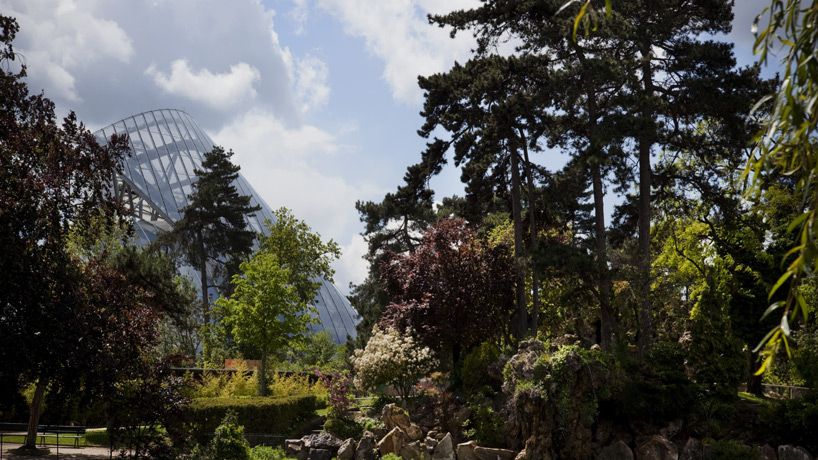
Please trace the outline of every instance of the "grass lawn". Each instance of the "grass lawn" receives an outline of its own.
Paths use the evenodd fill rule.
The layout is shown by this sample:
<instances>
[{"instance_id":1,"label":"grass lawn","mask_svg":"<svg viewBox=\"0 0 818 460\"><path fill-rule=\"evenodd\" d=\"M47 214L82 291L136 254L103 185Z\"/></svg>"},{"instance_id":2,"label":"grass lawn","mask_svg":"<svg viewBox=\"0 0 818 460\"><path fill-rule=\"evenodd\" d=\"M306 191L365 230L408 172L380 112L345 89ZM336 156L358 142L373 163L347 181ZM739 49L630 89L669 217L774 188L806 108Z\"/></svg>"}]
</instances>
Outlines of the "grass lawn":
<instances>
[{"instance_id":1,"label":"grass lawn","mask_svg":"<svg viewBox=\"0 0 818 460\"><path fill-rule=\"evenodd\" d=\"M86 433L85 440L80 439L80 446L109 446L107 431L103 430L101 431L89 431ZM25 441L23 436L7 436L3 435L3 443L17 443L21 444ZM59 442L59 446L68 446L73 447L75 440L72 438L66 438L60 435ZM46 435L45 437L46 445L56 446L57 442L57 435ZM39 447L41 438L37 435L37 444Z\"/></svg>"},{"instance_id":2,"label":"grass lawn","mask_svg":"<svg viewBox=\"0 0 818 460\"><path fill-rule=\"evenodd\" d=\"M738 395L742 400L758 403L762 404L766 404L767 402L767 398L759 397L755 395L745 392L739 392Z\"/></svg>"}]
</instances>

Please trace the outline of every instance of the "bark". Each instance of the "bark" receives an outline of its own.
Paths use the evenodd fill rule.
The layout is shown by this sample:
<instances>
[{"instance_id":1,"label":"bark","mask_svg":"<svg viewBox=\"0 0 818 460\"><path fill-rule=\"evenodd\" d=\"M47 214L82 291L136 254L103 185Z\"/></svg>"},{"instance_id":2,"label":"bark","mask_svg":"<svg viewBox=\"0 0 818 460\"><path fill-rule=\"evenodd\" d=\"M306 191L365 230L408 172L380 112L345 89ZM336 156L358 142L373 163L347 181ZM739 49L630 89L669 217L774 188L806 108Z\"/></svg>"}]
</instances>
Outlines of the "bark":
<instances>
[{"instance_id":1,"label":"bark","mask_svg":"<svg viewBox=\"0 0 818 460\"><path fill-rule=\"evenodd\" d=\"M762 375L755 375L755 371L758 369L759 363L759 352L748 351L747 355L748 361L748 369L749 369L747 381L747 392L756 396L763 396L763 388Z\"/></svg>"},{"instance_id":2,"label":"bark","mask_svg":"<svg viewBox=\"0 0 818 460\"><path fill-rule=\"evenodd\" d=\"M523 253L521 208L520 199L520 186L521 186L518 161L517 152L510 148L512 186L511 190L512 200L513 222L515 248L514 248L516 276L517 280L516 286L517 318L517 340L521 340L526 335L528 323L527 301L525 291L525 275L523 269L522 259Z\"/></svg>"},{"instance_id":3,"label":"bark","mask_svg":"<svg viewBox=\"0 0 818 460\"><path fill-rule=\"evenodd\" d=\"M520 132L524 157L524 167L527 174L529 218L530 239L529 254L534 254L537 246L537 230L535 218L535 206L534 181L532 169L528 151L526 138L524 133ZM531 310L529 329L532 336L536 337L539 325L539 314L540 310L539 299L539 278L537 272L532 263L531 267L532 281L532 312Z\"/></svg>"},{"instance_id":4,"label":"bark","mask_svg":"<svg viewBox=\"0 0 818 460\"><path fill-rule=\"evenodd\" d=\"M204 245L203 238L200 230L197 235L199 245L200 259L201 263L200 268L200 276L202 293L202 307L204 322L205 326L209 324L209 301L208 294L207 257L206 250Z\"/></svg>"},{"instance_id":5,"label":"bark","mask_svg":"<svg viewBox=\"0 0 818 460\"><path fill-rule=\"evenodd\" d=\"M37 384L35 390L31 406L26 439L25 443L23 447L34 449L36 448L37 430L42 409L45 392L48 383L47 380L41 379Z\"/></svg>"},{"instance_id":6,"label":"bark","mask_svg":"<svg viewBox=\"0 0 818 460\"><path fill-rule=\"evenodd\" d=\"M260 373L258 377L259 387L258 392L259 396L267 396L267 380L266 376L268 356L264 352L262 355L260 368L255 371Z\"/></svg>"},{"instance_id":7,"label":"bark","mask_svg":"<svg viewBox=\"0 0 818 460\"><path fill-rule=\"evenodd\" d=\"M639 291L641 299L639 314L639 322L638 355L640 360L651 345L653 337L652 310L650 295L650 277L651 265L650 242L651 196L651 187L652 173L650 158L655 135L655 129L650 99L654 92L651 64L650 60L651 50L649 42L645 41L642 48L642 57L643 87L645 100L642 112L644 125L638 143L639 165L638 244Z\"/></svg>"}]
</instances>

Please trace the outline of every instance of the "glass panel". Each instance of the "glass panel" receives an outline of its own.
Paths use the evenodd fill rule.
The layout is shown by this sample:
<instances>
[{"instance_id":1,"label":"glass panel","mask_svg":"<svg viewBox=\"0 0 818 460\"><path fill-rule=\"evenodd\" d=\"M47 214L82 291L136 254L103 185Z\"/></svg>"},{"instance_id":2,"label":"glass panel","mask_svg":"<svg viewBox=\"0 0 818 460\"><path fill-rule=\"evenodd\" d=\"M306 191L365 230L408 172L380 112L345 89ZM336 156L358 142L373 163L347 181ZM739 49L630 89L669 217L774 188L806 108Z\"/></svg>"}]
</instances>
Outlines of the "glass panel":
<instances>
[{"instance_id":1,"label":"glass panel","mask_svg":"<svg viewBox=\"0 0 818 460\"><path fill-rule=\"evenodd\" d=\"M147 135L150 136L151 142L154 146L161 145L161 147L157 147L151 152L155 157L152 163L156 177L159 182L158 186L161 192L164 203L166 214L177 220L180 216L179 210L171 189L171 180L166 174L169 164L168 152L165 146L157 127L156 129L157 122L150 111L144 115L148 125L148 129L141 131L143 138ZM155 141L159 138L159 144Z\"/></svg>"}]
</instances>

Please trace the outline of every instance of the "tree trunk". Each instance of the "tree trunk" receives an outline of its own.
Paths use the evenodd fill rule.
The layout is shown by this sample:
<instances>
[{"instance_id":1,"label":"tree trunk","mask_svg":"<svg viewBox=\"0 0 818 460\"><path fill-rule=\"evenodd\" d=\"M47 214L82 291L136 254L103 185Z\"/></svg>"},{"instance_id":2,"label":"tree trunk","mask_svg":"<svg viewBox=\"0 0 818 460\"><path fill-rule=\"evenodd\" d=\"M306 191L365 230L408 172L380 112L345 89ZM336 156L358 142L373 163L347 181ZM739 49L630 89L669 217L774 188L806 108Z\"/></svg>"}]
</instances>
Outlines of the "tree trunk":
<instances>
[{"instance_id":1,"label":"tree trunk","mask_svg":"<svg viewBox=\"0 0 818 460\"><path fill-rule=\"evenodd\" d=\"M42 379L37 382L30 409L30 414L27 431L27 436L25 441L24 448L36 449L37 429L42 409L45 392L48 382L47 380Z\"/></svg>"},{"instance_id":2,"label":"tree trunk","mask_svg":"<svg viewBox=\"0 0 818 460\"><path fill-rule=\"evenodd\" d=\"M638 246L639 290L641 301L639 316L638 356L641 360L652 343L653 337L650 279L651 265L650 245L651 189L652 172L651 165L651 152L655 136L655 124L653 120L653 112L650 99L654 92L650 57L651 53L650 45L646 40L642 48L643 95L645 100L642 112L643 124L638 142L639 164L638 238Z\"/></svg>"},{"instance_id":3,"label":"tree trunk","mask_svg":"<svg viewBox=\"0 0 818 460\"><path fill-rule=\"evenodd\" d=\"M528 181L528 196L529 218L530 240L529 255L534 255L537 245L537 230L535 218L535 206L534 181L532 169L528 151L526 137L522 130L520 133L524 155L524 165ZM529 329L532 336L536 337L539 326L539 313L540 309L539 300L539 279L537 271L531 262L532 288L532 306Z\"/></svg>"},{"instance_id":4,"label":"tree trunk","mask_svg":"<svg viewBox=\"0 0 818 460\"><path fill-rule=\"evenodd\" d=\"M747 381L747 392L756 396L763 396L763 388L762 375L754 375L759 365L759 352L747 351L748 363L748 369L749 369Z\"/></svg>"},{"instance_id":5,"label":"tree trunk","mask_svg":"<svg viewBox=\"0 0 818 460\"><path fill-rule=\"evenodd\" d=\"M516 288L517 316L518 315L516 328L517 332L517 341L521 340L526 334L528 327L528 322L527 301L525 291L525 275L522 260L523 253L522 230L522 224L520 196L520 187L521 183L520 179L517 152L510 148L510 160L512 185L511 189L513 218L515 267L517 281Z\"/></svg>"},{"instance_id":6,"label":"tree trunk","mask_svg":"<svg viewBox=\"0 0 818 460\"><path fill-rule=\"evenodd\" d=\"M200 276L202 293L202 309L204 322L205 326L209 324L209 306L208 287L207 264L207 257L202 235L201 236L201 229L197 234L199 246L200 258L201 263L200 268Z\"/></svg>"},{"instance_id":7,"label":"tree trunk","mask_svg":"<svg viewBox=\"0 0 818 460\"><path fill-rule=\"evenodd\" d=\"M260 368L255 371L260 373L258 376L258 382L259 387L258 392L259 396L267 396L267 380L266 376L267 364L268 358L267 353L263 353L262 356Z\"/></svg>"}]
</instances>

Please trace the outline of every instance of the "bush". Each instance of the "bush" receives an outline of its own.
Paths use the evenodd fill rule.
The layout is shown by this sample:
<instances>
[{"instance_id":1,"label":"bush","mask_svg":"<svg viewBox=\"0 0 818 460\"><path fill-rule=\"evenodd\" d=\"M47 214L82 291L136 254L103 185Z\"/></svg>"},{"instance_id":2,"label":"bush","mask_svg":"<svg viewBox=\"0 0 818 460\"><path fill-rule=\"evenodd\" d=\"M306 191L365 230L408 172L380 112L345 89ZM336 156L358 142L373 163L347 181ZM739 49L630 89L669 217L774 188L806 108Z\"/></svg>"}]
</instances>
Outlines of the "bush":
<instances>
[{"instance_id":1,"label":"bush","mask_svg":"<svg viewBox=\"0 0 818 460\"><path fill-rule=\"evenodd\" d=\"M792 363L795 374L803 379L805 386L813 388L818 388L818 332L807 330L802 330L795 333L795 340L797 344L797 348L793 351Z\"/></svg>"},{"instance_id":2,"label":"bush","mask_svg":"<svg viewBox=\"0 0 818 460\"><path fill-rule=\"evenodd\" d=\"M473 393L480 390L485 387L490 387L493 391L498 391L503 382L490 377L487 370L490 365L499 359L500 351L498 347L490 342L484 342L472 350L464 359L461 372L461 378L464 390L469 393Z\"/></svg>"},{"instance_id":3,"label":"bush","mask_svg":"<svg viewBox=\"0 0 818 460\"><path fill-rule=\"evenodd\" d=\"M305 373L294 373L284 374L276 371L268 379L268 392L270 396L279 397L288 397L308 395L313 395L320 398L327 394L324 386L318 382L310 383L309 375Z\"/></svg>"},{"instance_id":4,"label":"bush","mask_svg":"<svg viewBox=\"0 0 818 460\"><path fill-rule=\"evenodd\" d=\"M194 387L192 394L193 397L198 398L232 397L258 396L258 377L256 372L247 371L246 363L242 360L238 360L237 365L237 371L232 373L223 373L211 371L205 371L200 384Z\"/></svg>"},{"instance_id":5,"label":"bush","mask_svg":"<svg viewBox=\"0 0 818 460\"><path fill-rule=\"evenodd\" d=\"M353 420L346 418L328 418L323 427L324 431L332 434L341 439L345 439L352 438L359 439L364 431L363 425Z\"/></svg>"},{"instance_id":6,"label":"bush","mask_svg":"<svg viewBox=\"0 0 818 460\"><path fill-rule=\"evenodd\" d=\"M215 430L215 436L210 444L210 454L213 459L222 460L249 460L250 457L249 446L244 436L244 427L238 424L235 413L228 411L220 425Z\"/></svg>"},{"instance_id":7,"label":"bush","mask_svg":"<svg viewBox=\"0 0 818 460\"><path fill-rule=\"evenodd\" d=\"M760 456L759 451L738 441L720 440L719 441L705 442L708 452L707 457L716 460L757 460Z\"/></svg>"},{"instance_id":8,"label":"bush","mask_svg":"<svg viewBox=\"0 0 818 460\"><path fill-rule=\"evenodd\" d=\"M282 448L276 448L265 446L257 446L250 449L250 460L289 460Z\"/></svg>"},{"instance_id":9,"label":"bush","mask_svg":"<svg viewBox=\"0 0 818 460\"><path fill-rule=\"evenodd\" d=\"M504 420L492 407L486 404L471 405L472 414L468 420L463 424L465 429L464 434L470 439L475 441L478 445L488 447L505 447L501 430Z\"/></svg>"},{"instance_id":10,"label":"bush","mask_svg":"<svg viewBox=\"0 0 818 460\"><path fill-rule=\"evenodd\" d=\"M815 435L818 431L818 391L814 390L800 399L772 401L762 410L761 416L762 424L771 438L771 442L778 444L789 444L801 446L812 452L818 451L818 439Z\"/></svg>"},{"instance_id":11,"label":"bush","mask_svg":"<svg viewBox=\"0 0 818 460\"><path fill-rule=\"evenodd\" d=\"M686 380L685 367L685 351L682 345L677 342L657 342L648 350L646 358L647 364L664 380Z\"/></svg>"},{"instance_id":12,"label":"bush","mask_svg":"<svg viewBox=\"0 0 818 460\"><path fill-rule=\"evenodd\" d=\"M240 399L228 398L211 398L194 400L189 409L194 431L200 433L213 433L229 410L233 410L236 415L237 423L242 424L249 433L256 433L289 435L296 431L306 422L315 416L315 411L317 406L315 396L311 395L298 396L281 398L271 397L257 397Z\"/></svg>"}]
</instances>

